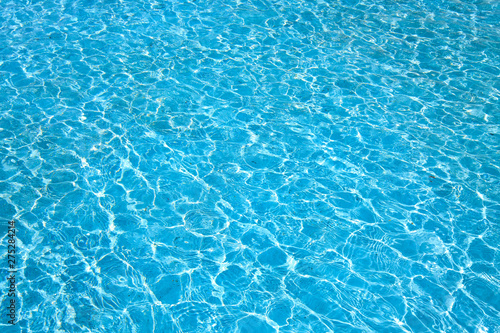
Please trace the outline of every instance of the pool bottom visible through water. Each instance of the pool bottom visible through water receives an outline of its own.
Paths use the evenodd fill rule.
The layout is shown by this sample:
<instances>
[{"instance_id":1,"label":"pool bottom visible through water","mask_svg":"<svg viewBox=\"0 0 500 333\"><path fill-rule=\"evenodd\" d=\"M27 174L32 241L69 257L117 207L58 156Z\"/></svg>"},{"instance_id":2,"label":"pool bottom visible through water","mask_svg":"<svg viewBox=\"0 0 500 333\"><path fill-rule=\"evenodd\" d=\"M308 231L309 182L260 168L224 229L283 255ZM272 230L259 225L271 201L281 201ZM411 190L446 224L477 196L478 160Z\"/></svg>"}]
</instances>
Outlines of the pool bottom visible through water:
<instances>
[{"instance_id":1,"label":"pool bottom visible through water","mask_svg":"<svg viewBox=\"0 0 500 333\"><path fill-rule=\"evenodd\" d=\"M500 155L499 103L500 48L499 4L494 1L260 1L127 1L44 1L0 1L0 163L1 273L1 332L500 332Z\"/></svg>"}]
</instances>

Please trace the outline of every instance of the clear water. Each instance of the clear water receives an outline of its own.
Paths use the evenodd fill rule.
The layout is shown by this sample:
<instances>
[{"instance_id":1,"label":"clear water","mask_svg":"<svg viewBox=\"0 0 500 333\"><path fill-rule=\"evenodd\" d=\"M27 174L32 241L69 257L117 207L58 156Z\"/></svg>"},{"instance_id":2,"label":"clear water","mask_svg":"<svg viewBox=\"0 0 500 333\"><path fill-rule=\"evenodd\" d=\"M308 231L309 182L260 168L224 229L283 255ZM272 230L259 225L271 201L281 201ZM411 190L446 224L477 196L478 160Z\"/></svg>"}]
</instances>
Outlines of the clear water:
<instances>
[{"instance_id":1,"label":"clear water","mask_svg":"<svg viewBox=\"0 0 500 333\"><path fill-rule=\"evenodd\" d=\"M0 202L2 223L14 218L18 222L19 305L17 326L8 326L5 311L7 281L2 280L2 332L415 332L500 332L500 4L496 1L320 1L252 0L230 1L183 0L165 1L35 1L1 0L0 5ZM6 230L2 231L2 275L6 275Z\"/></svg>"}]
</instances>

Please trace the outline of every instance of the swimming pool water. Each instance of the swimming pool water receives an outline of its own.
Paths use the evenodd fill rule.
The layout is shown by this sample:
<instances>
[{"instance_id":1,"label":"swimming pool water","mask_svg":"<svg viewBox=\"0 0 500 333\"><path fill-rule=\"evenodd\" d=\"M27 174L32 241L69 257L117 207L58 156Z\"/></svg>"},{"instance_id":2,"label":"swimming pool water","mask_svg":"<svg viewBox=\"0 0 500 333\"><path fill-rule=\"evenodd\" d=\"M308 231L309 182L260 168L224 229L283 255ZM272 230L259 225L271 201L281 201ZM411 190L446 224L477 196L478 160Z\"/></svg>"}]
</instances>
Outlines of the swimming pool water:
<instances>
[{"instance_id":1,"label":"swimming pool water","mask_svg":"<svg viewBox=\"0 0 500 333\"><path fill-rule=\"evenodd\" d=\"M458 1L405 0L397 1L177 0L0 1L0 201L2 226L14 218L18 228L18 323L9 326L5 317L7 280L0 282L2 297L1 331L59 332L500 332L500 4L494 0ZM7 276L7 231L2 236L2 276Z\"/></svg>"}]
</instances>

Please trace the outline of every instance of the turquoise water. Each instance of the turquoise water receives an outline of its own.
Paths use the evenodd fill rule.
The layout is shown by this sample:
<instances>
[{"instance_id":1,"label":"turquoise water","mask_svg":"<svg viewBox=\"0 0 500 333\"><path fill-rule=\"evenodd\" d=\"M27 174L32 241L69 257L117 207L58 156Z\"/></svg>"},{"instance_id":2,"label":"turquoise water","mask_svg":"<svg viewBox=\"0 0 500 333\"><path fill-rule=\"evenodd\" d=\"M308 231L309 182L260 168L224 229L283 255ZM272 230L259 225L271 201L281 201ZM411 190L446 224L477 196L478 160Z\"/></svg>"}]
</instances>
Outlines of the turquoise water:
<instances>
[{"instance_id":1,"label":"turquoise water","mask_svg":"<svg viewBox=\"0 0 500 333\"><path fill-rule=\"evenodd\" d=\"M2 331L52 332L500 332L500 4L496 1L249 1L112 1L0 1L0 206L2 225L13 218L17 224L18 296L17 325L9 326L5 315L7 280L1 280ZM2 236L1 276L7 276L7 230Z\"/></svg>"}]
</instances>

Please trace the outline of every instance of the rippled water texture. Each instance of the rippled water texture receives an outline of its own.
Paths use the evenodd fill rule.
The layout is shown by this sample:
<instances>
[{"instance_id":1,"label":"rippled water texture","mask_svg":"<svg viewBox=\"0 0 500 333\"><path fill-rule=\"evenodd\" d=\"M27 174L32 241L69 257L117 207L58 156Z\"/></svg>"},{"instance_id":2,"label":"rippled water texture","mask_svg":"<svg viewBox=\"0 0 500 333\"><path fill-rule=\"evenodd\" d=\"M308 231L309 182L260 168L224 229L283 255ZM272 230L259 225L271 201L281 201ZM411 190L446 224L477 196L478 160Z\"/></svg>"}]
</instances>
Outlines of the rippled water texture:
<instances>
[{"instance_id":1,"label":"rippled water texture","mask_svg":"<svg viewBox=\"0 0 500 333\"><path fill-rule=\"evenodd\" d=\"M2 223L15 218L18 228L19 291L18 328L30 332L500 332L500 3L496 1L398 1L176 0L28 1L0 0L0 203ZM6 231L2 231L2 275L6 275ZM1 282L3 314L7 280ZM8 322L2 314L2 331Z\"/></svg>"}]
</instances>

